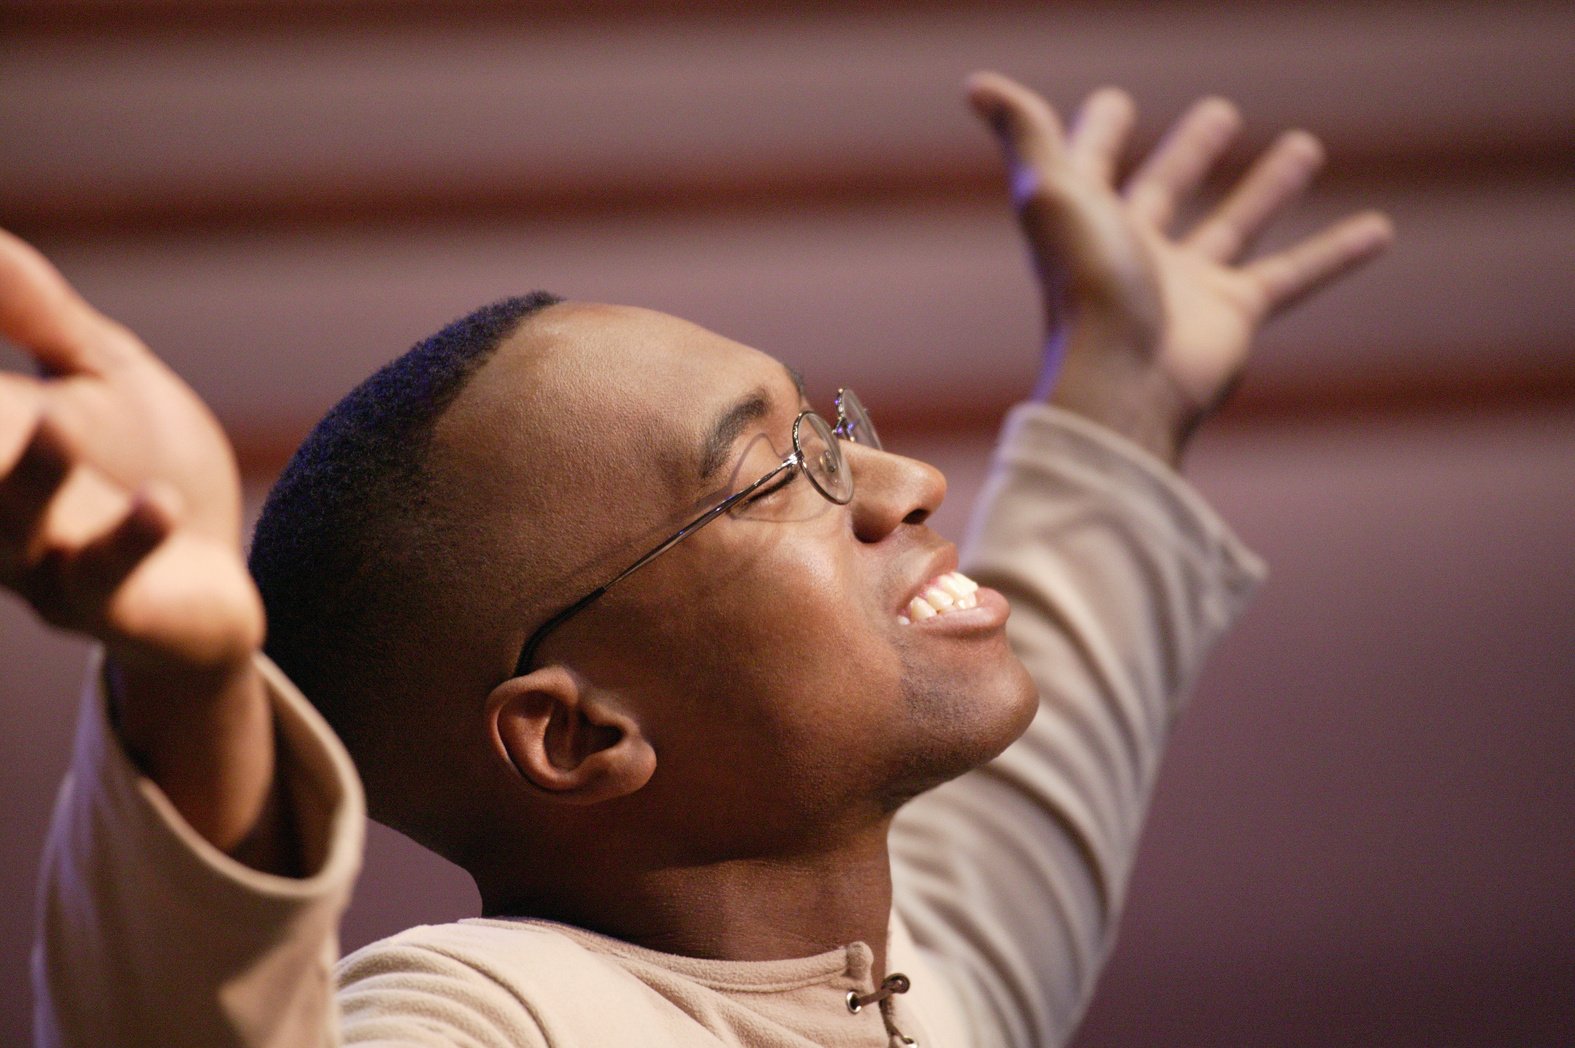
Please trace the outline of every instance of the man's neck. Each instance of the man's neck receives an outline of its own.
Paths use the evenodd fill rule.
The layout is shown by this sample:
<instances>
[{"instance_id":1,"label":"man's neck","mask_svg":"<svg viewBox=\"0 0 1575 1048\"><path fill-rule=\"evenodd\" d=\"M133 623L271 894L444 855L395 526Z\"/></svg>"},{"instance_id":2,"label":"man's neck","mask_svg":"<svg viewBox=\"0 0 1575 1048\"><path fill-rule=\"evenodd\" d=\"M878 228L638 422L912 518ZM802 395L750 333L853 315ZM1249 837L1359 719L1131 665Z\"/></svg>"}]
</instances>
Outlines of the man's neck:
<instances>
[{"instance_id":1,"label":"man's neck","mask_svg":"<svg viewBox=\"0 0 1575 1048\"><path fill-rule=\"evenodd\" d=\"M832 852L630 870L613 862L589 864L596 872L581 867L549 889L524 891L500 878L476 878L489 916L529 916L559 921L661 952L708 959L745 961L778 960L810 956L863 941L874 953L872 973L876 985L884 977L892 884L884 828L879 832Z\"/></svg>"}]
</instances>

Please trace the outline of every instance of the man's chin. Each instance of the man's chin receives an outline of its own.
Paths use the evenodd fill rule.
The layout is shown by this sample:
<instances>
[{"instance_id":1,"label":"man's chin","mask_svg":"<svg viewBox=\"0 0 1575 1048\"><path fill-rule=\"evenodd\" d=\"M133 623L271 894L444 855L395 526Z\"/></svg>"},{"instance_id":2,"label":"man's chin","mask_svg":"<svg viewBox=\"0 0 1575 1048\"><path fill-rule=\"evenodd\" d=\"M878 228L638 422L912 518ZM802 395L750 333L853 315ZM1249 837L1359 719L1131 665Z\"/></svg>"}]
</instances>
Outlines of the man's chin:
<instances>
[{"instance_id":1,"label":"man's chin","mask_svg":"<svg viewBox=\"0 0 1575 1048\"><path fill-rule=\"evenodd\" d=\"M997 756L1020 738L1028 729L1039 708L1037 688L1022 661L1012 653L1000 669L1000 680L995 683L994 690L998 697L995 705L999 712L1000 726L991 751L977 763L983 764Z\"/></svg>"},{"instance_id":2,"label":"man's chin","mask_svg":"<svg viewBox=\"0 0 1575 1048\"><path fill-rule=\"evenodd\" d=\"M980 673L971 674L968 681L937 687L934 682L909 680L908 708L918 730L909 733L915 741L911 748L895 756L898 764L894 807L917 795L990 762L1024 734L1034 717L1038 707L1036 687L1021 661L1009 653Z\"/></svg>"}]
</instances>

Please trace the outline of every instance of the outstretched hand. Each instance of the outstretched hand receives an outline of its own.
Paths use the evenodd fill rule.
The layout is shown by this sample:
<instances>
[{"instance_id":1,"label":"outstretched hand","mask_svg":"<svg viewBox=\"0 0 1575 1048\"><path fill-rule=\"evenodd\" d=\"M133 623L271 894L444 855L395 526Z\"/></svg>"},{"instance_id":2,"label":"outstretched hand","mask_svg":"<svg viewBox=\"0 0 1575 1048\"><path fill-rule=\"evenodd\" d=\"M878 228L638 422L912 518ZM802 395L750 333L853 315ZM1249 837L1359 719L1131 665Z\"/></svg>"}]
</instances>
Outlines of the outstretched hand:
<instances>
[{"instance_id":1,"label":"outstretched hand","mask_svg":"<svg viewBox=\"0 0 1575 1048\"><path fill-rule=\"evenodd\" d=\"M200 835L263 869L293 869L292 841L269 802L274 795L273 717L252 660L265 631L262 604L240 555L240 482L228 441L202 402L131 333L90 307L38 252L0 230L0 333L35 358L42 377L0 372L0 583L29 602L44 620L103 641L115 686L119 732L131 754Z\"/></svg>"},{"instance_id":2,"label":"outstretched hand","mask_svg":"<svg viewBox=\"0 0 1575 1048\"><path fill-rule=\"evenodd\" d=\"M0 332L36 359L42 378L0 372L0 582L24 596L45 620L102 640L112 655L126 664L209 670L246 661L262 641L262 607L240 558L240 490L237 469L223 432L201 401L131 333L89 306L38 252L8 233L0 232Z\"/></svg>"},{"instance_id":3,"label":"outstretched hand","mask_svg":"<svg viewBox=\"0 0 1575 1048\"><path fill-rule=\"evenodd\" d=\"M968 80L969 101L997 134L1009 166L1013 200L1042 285L1048 336L1043 395L1128 435L1172 463L1199 422L1223 401L1245 365L1257 330L1268 318L1381 253L1394 236L1388 219L1375 211L1350 216L1278 252L1245 260L1256 238L1301 195L1324 159L1319 141L1301 130L1283 133L1214 209L1184 233L1172 232L1178 212L1197 191L1241 127L1236 108L1220 98L1203 99L1186 112L1121 188L1115 174L1135 120L1135 107L1125 92L1104 88L1087 98L1069 136L1064 134L1055 112L1040 95L996 73L979 73Z\"/></svg>"}]
</instances>

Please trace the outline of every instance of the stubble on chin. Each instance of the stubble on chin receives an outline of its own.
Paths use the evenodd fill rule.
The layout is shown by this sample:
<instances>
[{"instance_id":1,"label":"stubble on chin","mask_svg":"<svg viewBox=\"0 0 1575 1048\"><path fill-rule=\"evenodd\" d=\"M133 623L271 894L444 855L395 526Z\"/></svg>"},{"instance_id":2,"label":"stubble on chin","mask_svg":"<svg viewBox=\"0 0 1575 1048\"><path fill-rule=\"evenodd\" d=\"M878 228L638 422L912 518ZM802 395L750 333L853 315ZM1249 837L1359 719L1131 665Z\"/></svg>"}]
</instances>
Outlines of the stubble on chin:
<instances>
[{"instance_id":1,"label":"stubble on chin","mask_svg":"<svg viewBox=\"0 0 1575 1048\"><path fill-rule=\"evenodd\" d=\"M872 730L888 730L888 739L901 747L894 753L886 805L891 812L920 794L986 764L1022 735L1031 721L1036 705L1031 680L1015 657L1000 672L982 680L935 680L933 674L915 664L910 653L903 653L903 701L900 707L909 722L902 725L872 726Z\"/></svg>"}]
</instances>

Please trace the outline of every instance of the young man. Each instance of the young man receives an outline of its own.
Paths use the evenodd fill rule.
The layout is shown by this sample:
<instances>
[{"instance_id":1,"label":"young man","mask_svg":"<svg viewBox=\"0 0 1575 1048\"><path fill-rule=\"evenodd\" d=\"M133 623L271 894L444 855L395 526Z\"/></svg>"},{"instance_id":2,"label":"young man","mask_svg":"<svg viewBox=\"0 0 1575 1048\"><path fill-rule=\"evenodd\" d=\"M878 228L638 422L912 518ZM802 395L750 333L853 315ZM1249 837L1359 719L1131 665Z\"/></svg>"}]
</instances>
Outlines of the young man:
<instances>
[{"instance_id":1,"label":"young man","mask_svg":"<svg viewBox=\"0 0 1575 1048\"><path fill-rule=\"evenodd\" d=\"M128 333L85 306L39 256L11 238L0 253L0 326L41 361L46 377L0 383L0 574L48 619L104 645L45 862L37 988L40 1043L651 1045L1047 1045L1070 1034L1108 947L1145 802L1168 726L1205 652L1244 604L1259 566L1168 468L1238 373L1263 319L1382 250L1391 233L1380 215L1357 215L1273 256L1240 261L1255 235L1301 193L1321 157L1309 135L1285 134L1208 217L1178 237L1172 219L1236 131L1234 109L1215 99L1194 106L1118 195L1111 181L1134 111L1119 91L1093 94L1067 138L1044 100L1005 78L981 73L968 91L1006 148L1014 198L1043 286L1050 344L1040 396L1010 417L967 564L923 523L945 490L931 467L886 452L854 397L816 415L788 371L767 356L660 313L528 297L482 309L402 357L341 403L292 461L263 514L248 575L240 557L238 478L224 438L202 405ZM363 783L371 813L469 869L487 916L391 938L334 966L336 923L359 861Z\"/></svg>"}]
</instances>

